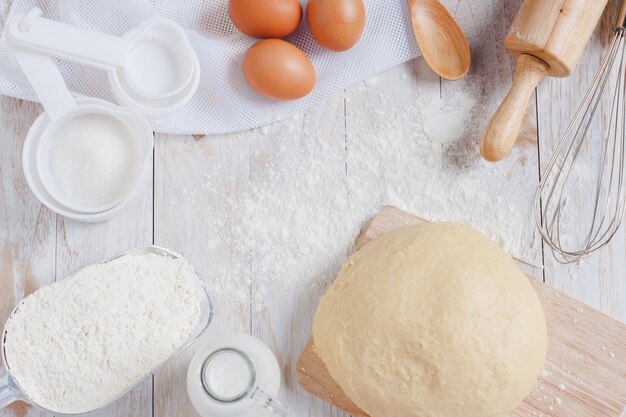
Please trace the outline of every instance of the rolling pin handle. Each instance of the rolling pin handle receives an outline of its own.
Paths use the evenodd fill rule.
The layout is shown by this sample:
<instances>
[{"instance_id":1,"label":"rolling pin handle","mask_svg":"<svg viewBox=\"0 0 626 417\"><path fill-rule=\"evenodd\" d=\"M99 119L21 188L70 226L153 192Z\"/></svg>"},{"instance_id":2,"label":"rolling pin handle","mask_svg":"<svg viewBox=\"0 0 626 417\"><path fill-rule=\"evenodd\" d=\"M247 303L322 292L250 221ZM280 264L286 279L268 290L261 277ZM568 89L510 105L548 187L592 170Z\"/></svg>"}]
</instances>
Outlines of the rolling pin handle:
<instances>
[{"instance_id":1,"label":"rolling pin handle","mask_svg":"<svg viewBox=\"0 0 626 417\"><path fill-rule=\"evenodd\" d=\"M480 141L480 154L486 160L492 162L498 161L508 155L516 140L522 123L528 102L537 85L548 73L549 65L540 59L528 54L523 54L518 57L513 83L509 91L491 118L483 132Z\"/></svg>"}]
</instances>

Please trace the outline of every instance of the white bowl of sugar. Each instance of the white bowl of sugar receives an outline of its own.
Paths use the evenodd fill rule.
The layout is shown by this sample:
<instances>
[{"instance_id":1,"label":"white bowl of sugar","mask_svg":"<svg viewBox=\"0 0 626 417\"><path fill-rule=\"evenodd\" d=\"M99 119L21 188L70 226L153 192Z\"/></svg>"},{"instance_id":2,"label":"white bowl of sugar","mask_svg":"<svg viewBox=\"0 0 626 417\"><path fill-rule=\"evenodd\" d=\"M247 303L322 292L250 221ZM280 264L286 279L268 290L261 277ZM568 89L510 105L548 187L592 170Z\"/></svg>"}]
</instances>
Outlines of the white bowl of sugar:
<instances>
[{"instance_id":1,"label":"white bowl of sugar","mask_svg":"<svg viewBox=\"0 0 626 417\"><path fill-rule=\"evenodd\" d=\"M152 131L144 118L127 109L116 109L94 103L80 105L73 111L53 121L48 125L38 141L35 152L36 169L42 186L55 201L75 212L87 214L103 213L113 209L129 199L137 192L145 176L145 166L151 156L153 144Z\"/></svg>"}]
</instances>

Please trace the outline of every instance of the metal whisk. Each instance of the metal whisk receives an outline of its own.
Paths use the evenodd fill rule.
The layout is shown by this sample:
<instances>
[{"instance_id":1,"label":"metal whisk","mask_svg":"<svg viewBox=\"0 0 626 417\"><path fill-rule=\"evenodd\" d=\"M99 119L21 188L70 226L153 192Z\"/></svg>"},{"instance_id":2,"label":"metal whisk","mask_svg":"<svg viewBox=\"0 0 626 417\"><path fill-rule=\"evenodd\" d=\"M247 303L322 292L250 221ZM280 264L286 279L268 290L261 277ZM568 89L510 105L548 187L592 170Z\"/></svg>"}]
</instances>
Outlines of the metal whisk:
<instances>
[{"instance_id":1,"label":"metal whisk","mask_svg":"<svg viewBox=\"0 0 626 417\"><path fill-rule=\"evenodd\" d=\"M625 199L624 165L626 117L625 112L626 82L625 41L626 19L626 0L623 0L618 15L615 32L599 70L548 164L546 172L540 183L535 198L535 220L545 242L551 247L556 258L563 263L574 262L601 249L607 245L620 227L624 215ZM581 154L590 154L592 162L598 162L594 167L581 163ZM582 204L574 206L569 202L576 197ZM606 107L610 108L609 117L602 111ZM580 237L572 239L572 234Z\"/></svg>"}]
</instances>

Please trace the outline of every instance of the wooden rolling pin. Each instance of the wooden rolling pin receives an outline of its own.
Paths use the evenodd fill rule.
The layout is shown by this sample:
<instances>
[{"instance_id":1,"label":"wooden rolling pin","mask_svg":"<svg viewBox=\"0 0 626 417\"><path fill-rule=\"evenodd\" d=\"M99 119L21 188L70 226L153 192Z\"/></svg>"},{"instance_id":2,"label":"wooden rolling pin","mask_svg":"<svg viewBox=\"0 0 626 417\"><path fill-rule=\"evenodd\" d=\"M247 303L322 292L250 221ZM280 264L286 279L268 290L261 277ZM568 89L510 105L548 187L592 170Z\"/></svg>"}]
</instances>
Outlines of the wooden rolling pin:
<instances>
[{"instance_id":1,"label":"wooden rolling pin","mask_svg":"<svg viewBox=\"0 0 626 417\"><path fill-rule=\"evenodd\" d=\"M511 55L517 58L517 64L512 86L483 131L480 141L480 152L483 158L489 161L498 161L506 156L516 141L528 102L539 82L547 75L558 77L569 76L576 65L606 5L607 0L525 0L513 22L508 34L505 39L504 45Z\"/></svg>"}]
</instances>

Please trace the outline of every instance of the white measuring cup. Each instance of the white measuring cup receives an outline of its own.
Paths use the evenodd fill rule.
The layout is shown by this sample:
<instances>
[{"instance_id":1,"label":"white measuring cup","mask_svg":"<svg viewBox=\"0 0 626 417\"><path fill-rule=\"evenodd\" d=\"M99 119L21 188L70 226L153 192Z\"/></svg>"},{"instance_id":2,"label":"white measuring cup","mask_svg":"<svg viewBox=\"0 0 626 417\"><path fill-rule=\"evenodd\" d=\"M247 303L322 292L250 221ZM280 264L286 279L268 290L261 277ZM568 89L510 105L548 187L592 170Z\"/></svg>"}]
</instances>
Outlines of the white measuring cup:
<instances>
[{"instance_id":1,"label":"white measuring cup","mask_svg":"<svg viewBox=\"0 0 626 417\"><path fill-rule=\"evenodd\" d=\"M90 414L102 410L115 402L147 378L154 374L157 370L178 355L198 339L211 322L212 318L213 310L210 298L207 290L202 280L197 276L200 285L203 290L200 317L193 331L185 343L181 347L162 363L147 373L133 384L120 393L106 404L95 410L88 412ZM3 353L3 361L4 369L0 369L0 410L3 408L16 401L25 401L43 411L58 416L68 416L83 415L87 413L73 414L64 414L39 406L36 402L32 401L19 385L17 381L11 376L10 363L8 363L4 349L4 344L6 337L6 330L4 330L0 342L0 346ZM151 253L176 259L182 258L180 255L172 251L158 246L151 245L136 248L99 262L100 263L106 263L123 256L128 255L142 255ZM21 307L18 305L15 309L16 311Z\"/></svg>"},{"instance_id":2,"label":"white measuring cup","mask_svg":"<svg viewBox=\"0 0 626 417\"><path fill-rule=\"evenodd\" d=\"M196 92L199 84L200 70L198 58L190 44L182 27L172 20L158 17L148 19L121 37L91 31L64 23L44 18L40 9L35 8L26 14L17 16L9 21L6 28L6 37L10 43L26 50L60 58L90 66L107 70L112 90L118 102L137 109L143 114L157 117L170 113L186 104Z\"/></svg>"},{"instance_id":3,"label":"white measuring cup","mask_svg":"<svg viewBox=\"0 0 626 417\"><path fill-rule=\"evenodd\" d=\"M150 162L153 146L153 133L146 119L134 110L97 101L77 104L68 91L58 69L51 58L15 47L13 51L19 64L46 110L32 126L29 135L37 134L35 150L25 148L33 142L32 138L25 142L24 154L35 153L34 166L24 167L28 179L36 176L40 181L28 181L36 196L46 195L53 199L52 203L40 198L43 203L54 211L58 212L56 203L79 215L100 213L104 217L121 203L137 192L146 174L146 167ZM56 134L67 121L86 114L104 115L115 119L128 128L138 157L132 177L128 179L126 188L115 200L101 206L86 206L78 202L68 201L55 186L50 172L49 163L50 147L54 145ZM23 159L32 165L33 158ZM40 185L45 190L36 190ZM66 213L61 209L61 215ZM94 220L99 218L95 215Z\"/></svg>"},{"instance_id":4,"label":"white measuring cup","mask_svg":"<svg viewBox=\"0 0 626 417\"><path fill-rule=\"evenodd\" d=\"M101 222L112 219L124 210L135 197L132 193L118 205L106 211L94 213L86 213L70 209L59 202L51 195L47 191L44 187L37 167L36 154L39 148L39 142L41 138L41 132L46 128L49 123L49 116L44 111L36 120L31 127L24 141L22 156L23 171L28 185L33 193L41 203L54 212L68 218L90 223ZM91 98L77 98L77 105L88 104L98 104L116 109L117 105L107 101ZM145 167L144 179L148 177L152 174L151 164L147 163Z\"/></svg>"}]
</instances>

